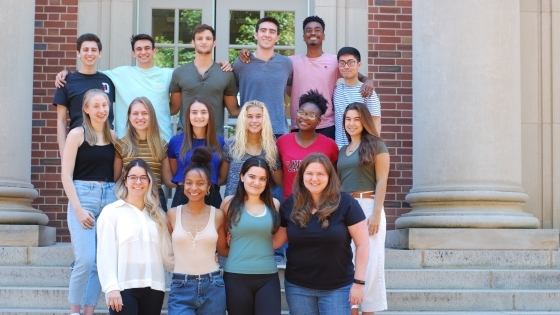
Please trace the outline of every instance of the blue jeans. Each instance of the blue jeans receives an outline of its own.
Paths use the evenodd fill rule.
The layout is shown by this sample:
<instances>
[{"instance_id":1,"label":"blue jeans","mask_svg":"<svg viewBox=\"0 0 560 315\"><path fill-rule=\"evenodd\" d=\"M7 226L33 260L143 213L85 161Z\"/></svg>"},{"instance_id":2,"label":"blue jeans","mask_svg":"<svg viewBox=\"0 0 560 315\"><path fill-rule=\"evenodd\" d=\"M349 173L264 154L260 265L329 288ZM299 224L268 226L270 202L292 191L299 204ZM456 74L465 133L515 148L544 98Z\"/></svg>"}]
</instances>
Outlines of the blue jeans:
<instances>
[{"instance_id":1,"label":"blue jeans","mask_svg":"<svg viewBox=\"0 0 560 315\"><path fill-rule=\"evenodd\" d=\"M97 273L96 260L96 225L91 229L85 229L78 220L73 207L69 201L67 219L74 252L75 260L69 283L69 301L72 305L89 306L96 306L101 292L101 287ZM98 182L89 182L76 180L74 183L77 195L83 209L92 213L96 220L106 205L117 200L114 189L114 183Z\"/></svg>"},{"instance_id":2,"label":"blue jeans","mask_svg":"<svg viewBox=\"0 0 560 315\"><path fill-rule=\"evenodd\" d=\"M284 284L286 297L289 309L291 315L350 315L351 306L349 300L349 295L351 284L342 288L331 290L319 290L306 288L292 284L285 280Z\"/></svg>"},{"instance_id":3,"label":"blue jeans","mask_svg":"<svg viewBox=\"0 0 560 315\"><path fill-rule=\"evenodd\" d=\"M226 311L226 297L224 280L218 271L205 275L201 275L200 279L195 276L174 273L168 301L168 315L189 315L194 314L207 315L223 315Z\"/></svg>"}]
</instances>

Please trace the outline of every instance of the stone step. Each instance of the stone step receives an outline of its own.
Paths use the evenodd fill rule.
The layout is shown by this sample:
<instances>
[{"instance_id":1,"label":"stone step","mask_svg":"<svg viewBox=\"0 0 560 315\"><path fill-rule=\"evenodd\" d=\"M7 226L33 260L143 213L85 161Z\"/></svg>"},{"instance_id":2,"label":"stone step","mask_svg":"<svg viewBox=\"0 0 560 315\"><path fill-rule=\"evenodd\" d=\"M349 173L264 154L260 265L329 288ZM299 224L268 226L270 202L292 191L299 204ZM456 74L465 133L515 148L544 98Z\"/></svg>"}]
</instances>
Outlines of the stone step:
<instances>
[{"instance_id":1,"label":"stone step","mask_svg":"<svg viewBox=\"0 0 560 315\"><path fill-rule=\"evenodd\" d=\"M68 287L31 287L25 286L21 287L15 286L0 286L0 309L35 309L39 310L52 309L64 309L69 308L68 295ZM99 310L103 310L107 311L104 294L102 293L96 307ZM287 303L285 297L284 289L281 289L282 309L287 310ZM169 292L167 288L163 304L163 309L167 309L167 303ZM1 311L0 314L5 315Z\"/></svg>"},{"instance_id":2,"label":"stone step","mask_svg":"<svg viewBox=\"0 0 560 315\"><path fill-rule=\"evenodd\" d=\"M517 269L495 270L461 269L386 269L386 288L391 289L555 289L560 288L560 270ZM70 267L34 266L0 266L0 286L68 287L71 271ZM279 269L280 285L283 289L284 269ZM167 287L170 283L171 274L167 273L166 278Z\"/></svg>"},{"instance_id":3,"label":"stone step","mask_svg":"<svg viewBox=\"0 0 560 315\"><path fill-rule=\"evenodd\" d=\"M505 269L509 268L522 269L560 269L560 251L532 250L528 251L510 250L404 250L386 249L385 269L392 269L453 268L488 269ZM71 243L59 243L53 246L43 247L0 247L0 266L15 265L58 266L69 266L74 261Z\"/></svg>"},{"instance_id":4,"label":"stone step","mask_svg":"<svg viewBox=\"0 0 560 315\"><path fill-rule=\"evenodd\" d=\"M503 311L560 311L560 289L552 290L432 290L426 290L392 289L387 291L388 307L393 311L470 311Z\"/></svg>"}]
</instances>

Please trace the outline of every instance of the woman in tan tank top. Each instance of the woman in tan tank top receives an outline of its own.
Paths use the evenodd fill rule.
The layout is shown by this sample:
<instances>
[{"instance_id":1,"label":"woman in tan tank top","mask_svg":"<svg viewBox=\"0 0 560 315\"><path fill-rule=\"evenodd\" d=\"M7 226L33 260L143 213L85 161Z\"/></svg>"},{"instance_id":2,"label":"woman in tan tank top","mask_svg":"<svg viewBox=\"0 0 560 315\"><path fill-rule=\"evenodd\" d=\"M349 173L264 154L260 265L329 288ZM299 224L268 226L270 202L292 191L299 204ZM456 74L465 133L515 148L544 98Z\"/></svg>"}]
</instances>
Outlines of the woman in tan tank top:
<instances>
[{"instance_id":1,"label":"woman in tan tank top","mask_svg":"<svg viewBox=\"0 0 560 315\"><path fill-rule=\"evenodd\" d=\"M198 314L203 315L223 315L226 311L225 286L215 255L217 247L223 255L222 249L227 247L225 235L223 228L224 216L221 210L206 204L204 198L211 190L211 170L212 152L206 147L199 147L194 150L190 163L185 170L184 181L184 193L187 197L189 202L170 209L167 214L175 259L175 264L168 304L168 315Z\"/></svg>"}]
</instances>

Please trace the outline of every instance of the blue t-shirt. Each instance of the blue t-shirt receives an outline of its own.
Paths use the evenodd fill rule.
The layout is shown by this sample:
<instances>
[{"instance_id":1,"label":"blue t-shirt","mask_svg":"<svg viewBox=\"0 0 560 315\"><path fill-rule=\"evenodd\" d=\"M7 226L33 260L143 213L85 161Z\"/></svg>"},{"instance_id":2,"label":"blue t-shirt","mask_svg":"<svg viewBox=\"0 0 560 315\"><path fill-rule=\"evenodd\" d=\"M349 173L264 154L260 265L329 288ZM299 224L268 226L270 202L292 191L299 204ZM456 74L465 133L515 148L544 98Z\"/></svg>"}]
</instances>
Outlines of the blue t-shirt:
<instances>
[{"instance_id":1,"label":"blue t-shirt","mask_svg":"<svg viewBox=\"0 0 560 315\"><path fill-rule=\"evenodd\" d=\"M61 88L57 88L53 101L53 106L62 105L68 108L70 119L70 123L69 130L82 125L83 121L82 109L83 105L84 94L91 89L99 89L104 91L107 95L109 99L109 104L110 110L108 120L112 128L114 114L113 113L113 103L115 100L115 89L113 83L109 77L97 71L95 74L83 74L77 71L70 74L66 78L66 82L65 86Z\"/></svg>"},{"instance_id":2,"label":"blue t-shirt","mask_svg":"<svg viewBox=\"0 0 560 315\"><path fill-rule=\"evenodd\" d=\"M168 150L168 158L177 159L178 169L174 176L172 180L175 183L184 182L184 172L186 168L190 163L193 152L197 147L204 146L206 145L206 139L193 139L192 148L186 153L185 160L181 159L180 151L183 140L185 134L181 133L176 135L172 137L169 143ZM218 172L221 164L221 160L217 153L213 151L212 157L211 168L211 182L217 185L218 183ZM218 139L220 147L223 147L224 143L224 138L218 135Z\"/></svg>"},{"instance_id":3,"label":"blue t-shirt","mask_svg":"<svg viewBox=\"0 0 560 315\"><path fill-rule=\"evenodd\" d=\"M288 127L285 112L284 96L286 87L288 80L292 73L293 69L292 61L288 57L275 53L273 57L266 62L250 54L250 63L243 63L238 59L234 62L233 67L234 73L239 87L240 97L240 103L244 105L247 101L256 100L263 102L268 110L274 134L288 134Z\"/></svg>"}]
</instances>

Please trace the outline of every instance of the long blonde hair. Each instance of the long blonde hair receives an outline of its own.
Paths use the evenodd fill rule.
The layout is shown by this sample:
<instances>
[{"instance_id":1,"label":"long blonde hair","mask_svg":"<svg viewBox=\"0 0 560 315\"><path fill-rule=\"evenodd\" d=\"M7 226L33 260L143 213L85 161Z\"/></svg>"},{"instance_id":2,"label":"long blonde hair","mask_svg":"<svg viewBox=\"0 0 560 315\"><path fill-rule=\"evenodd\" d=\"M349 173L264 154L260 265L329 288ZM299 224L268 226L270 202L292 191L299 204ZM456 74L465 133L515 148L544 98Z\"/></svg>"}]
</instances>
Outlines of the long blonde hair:
<instances>
[{"instance_id":1,"label":"long blonde hair","mask_svg":"<svg viewBox=\"0 0 560 315\"><path fill-rule=\"evenodd\" d=\"M272 171L276 171L277 157L278 155L270 117L264 103L256 100L252 100L245 103L242 107L238 116L238 119L236 127L235 140L230 149L230 154L234 160L241 160L246 153L247 139L247 135L248 131L246 126L247 120L247 112L249 108L254 107L262 109L262 129L260 133L261 139L261 146L265 154L264 159L270 167Z\"/></svg>"},{"instance_id":2,"label":"long blonde hair","mask_svg":"<svg viewBox=\"0 0 560 315\"><path fill-rule=\"evenodd\" d=\"M123 157L134 157L139 155L139 140L137 132L130 122L130 117L133 105L137 103L143 104L148 112L149 116L149 122L147 132L147 144L153 159L160 162L164 157L164 147L163 142L160 136L157 118L155 112L153 105L147 97L142 96L134 99L128 108L127 117L125 136L121 139L123 143L122 152Z\"/></svg>"},{"instance_id":3,"label":"long blonde hair","mask_svg":"<svg viewBox=\"0 0 560 315\"><path fill-rule=\"evenodd\" d=\"M143 168L147 173L149 180L148 190L144 196L144 201L145 209L150 217L156 224L160 237L160 242L166 238L164 233L168 233L166 216L164 212L160 207L157 183L157 179L147 163L142 159L138 158L131 161L124 169L120 178L115 185L115 193L118 199L125 199L128 194L128 189L125 185L129 173L132 168L137 166Z\"/></svg>"},{"instance_id":4,"label":"long blonde hair","mask_svg":"<svg viewBox=\"0 0 560 315\"><path fill-rule=\"evenodd\" d=\"M85 111L86 107L88 107L90 102L93 97L99 95L103 95L109 107L109 112L112 105L106 93L99 89L90 89L85 93L83 102L82 111L83 118L84 136L85 141L91 146L93 146L98 142L97 135L92 124L90 116ZM105 143L114 143L113 139L111 135L110 126L107 118L104 124L102 132L103 134L103 139ZM107 116L109 117L109 113Z\"/></svg>"}]
</instances>

